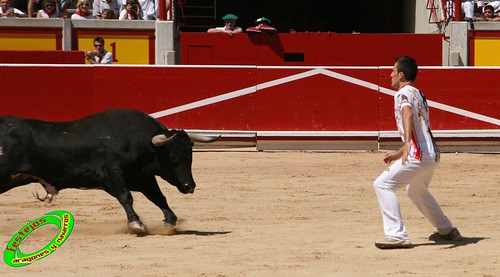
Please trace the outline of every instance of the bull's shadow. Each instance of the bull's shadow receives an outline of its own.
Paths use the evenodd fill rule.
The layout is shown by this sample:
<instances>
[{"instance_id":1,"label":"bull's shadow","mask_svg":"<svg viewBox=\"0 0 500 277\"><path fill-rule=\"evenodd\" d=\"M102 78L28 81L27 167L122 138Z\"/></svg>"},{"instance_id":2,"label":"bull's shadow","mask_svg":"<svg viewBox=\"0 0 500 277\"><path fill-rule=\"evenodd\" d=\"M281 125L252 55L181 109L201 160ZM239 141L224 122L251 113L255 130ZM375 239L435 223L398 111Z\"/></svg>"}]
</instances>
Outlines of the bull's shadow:
<instances>
[{"instance_id":1,"label":"bull's shadow","mask_svg":"<svg viewBox=\"0 0 500 277\"><path fill-rule=\"evenodd\" d=\"M431 240L427 243L415 244L411 245L414 247L429 246L448 246L443 248L447 249L451 249L459 247L466 246L470 244L477 244L477 243L482 240L489 239L491 238L483 237L462 237L462 241L456 241L436 240Z\"/></svg>"},{"instance_id":2,"label":"bull's shadow","mask_svg":"<svg viewBox=\"0 0 500 277\"><path fill-rule=\"evenodd\" d=\"M177 230L176 235L189 235L204 236L223 235L233 233L230 231L213 231L215 232L207 231L188 230Z\"/></svg>"}]
</instances>

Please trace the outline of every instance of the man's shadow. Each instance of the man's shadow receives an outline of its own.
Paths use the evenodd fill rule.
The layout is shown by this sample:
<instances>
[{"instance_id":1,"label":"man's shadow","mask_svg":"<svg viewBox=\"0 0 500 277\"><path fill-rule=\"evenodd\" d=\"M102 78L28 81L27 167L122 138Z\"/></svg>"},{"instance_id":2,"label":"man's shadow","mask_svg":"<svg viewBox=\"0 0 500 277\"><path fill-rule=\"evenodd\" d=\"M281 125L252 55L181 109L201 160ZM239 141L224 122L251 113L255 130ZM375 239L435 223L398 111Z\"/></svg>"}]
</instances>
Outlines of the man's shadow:
<instances>
[{"instance_id":1,"label":"man's shadow","mask_svg":"<svg viewBox=\"0 0 500 277\"><path fill-rule=\"evenodd\" d=\"M273 34L260 33L256 34L248 34L248 37L252 44L258 47L267 47L278 57L282 60L283 60L284 56L284 49L280 36L277 34ZM261 51L256 52L260 54Z\"/></svg>"},{"instance_id":2,"label":"man's shadow","mask_svg":"<svg viewBox=\"0 0 500 277\"><path fill-rule=\"evenodd\" d=\"M483 237L462 237L462 240L458 241L451 241L438 239L434 240L429 240L429 242L425 243L416 244L412 244L413 247L430 246L448 246L444 248L447 249L451 249L463 246L466 246L470 244L477 244L477 243L482 240L489 239L491 238Z\"/></svg>"}]
</instances>

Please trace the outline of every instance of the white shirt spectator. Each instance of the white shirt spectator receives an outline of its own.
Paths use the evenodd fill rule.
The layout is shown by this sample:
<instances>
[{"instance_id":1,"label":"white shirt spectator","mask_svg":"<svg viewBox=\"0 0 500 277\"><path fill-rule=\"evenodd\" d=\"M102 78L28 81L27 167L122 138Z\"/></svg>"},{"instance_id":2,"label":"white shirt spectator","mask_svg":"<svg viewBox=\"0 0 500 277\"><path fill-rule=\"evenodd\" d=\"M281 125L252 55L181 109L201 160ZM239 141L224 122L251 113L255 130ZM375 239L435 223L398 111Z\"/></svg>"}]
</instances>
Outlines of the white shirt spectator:
<instances>
[{"instance_id":1,"label":"white shirt spectator","mask_svg":"<svg viewBox=\"0 0 500 277\"><path fill-rule=\"evenodd\" d=\"M47 19L55 19L59 18L59 12L56 11L50 15L49 14L48 15L46 11L42 9L43 10L39 10L38 13L40 14L40 18Z\"/></svg>"},{"instance_id":2,"label":"white shirt spectator","mask_svg":"<svg viewBox=\"0 0 500 277\"><path fill-rule=\"evenodd\" d=\"M138 1L141 6L142 12L142 16L144 20L156 20L159 16L159 12L158 14L159 8L159 1L161 0L140 0Z\"/></svg>"},{"instance_id":3,"label":"white shirt spectator","mask_svg":"<svg viewBox=\"0 0 500 277\"><path fill-rule=\"evenodd\" d=\"M74 13L71 17L71 19L94 19L96 18L92 15L89 15L85 17L75 13L75 15Z\"/></svg>"},{"instance_id":4,"label":"white shirt spectator","mask_svg":"<svg viewBox=\"0 0 500 277\"><path fill-rule=\"evenodd\" d=\"M18 17L14 14L20 14L24 15L25 13L18 9L17 8L9 7L9 9L13 10L13 13L12 13L6 17ZM7 9L5 12L1 6L0 8L0 13L3 14L7 12Z\"/></svg>"},{"instance_id":5,"label":"white shirt spectator","mask_svg":"<svg viewBox=\"0 0 500 277\"><path fill-rule=\"evenodd\" d=\"M474 1L470 0L462 0L461 7L461 16L460 20L473 20L475 19L474 10ZM454 18L455 16L455 1L453 0L448 0L446 3L446 13L449 19L450 18Z\"/></svg>"},{"instance_id":6,"label":"white shirt spectator","mask_svg":"<svg viewBox=\"0 0 500 277\"><path fill-rule=\"evenodd\" d=\"M113 58L113 54L110 52L106 50L103 50L103 56L102 61L101 61L99 56L95 56L94 59L97 63L102 64L112 64Z\"/></svg>"}]
</instances>

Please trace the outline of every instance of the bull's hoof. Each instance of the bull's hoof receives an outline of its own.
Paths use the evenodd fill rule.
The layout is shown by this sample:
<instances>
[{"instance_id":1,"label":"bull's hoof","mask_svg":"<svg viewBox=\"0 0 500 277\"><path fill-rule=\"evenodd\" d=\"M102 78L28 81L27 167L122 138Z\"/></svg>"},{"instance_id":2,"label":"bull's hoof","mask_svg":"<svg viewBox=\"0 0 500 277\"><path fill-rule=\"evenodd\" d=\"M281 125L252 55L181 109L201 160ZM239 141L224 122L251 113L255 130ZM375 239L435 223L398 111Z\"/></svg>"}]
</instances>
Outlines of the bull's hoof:
<instances>
[{"instance_id":1,"label":"bull's hoof","mask_svg":"<svg viewBox=\"0 0 500 277\"><path fill-rule=\"evenodd\" d=\"M177 233L177 231L174 225L168 223L164 223L163 226L163 232L161 232L165 235L176 235Z\"/></svg>"},{"instance_id":2,"label":"bull's hoof","mask_svg":"<svg viewBox=\"0 0 500 277\"><path fill-rule=\"evenodd\" d=\"M145 226L143 225L141 221L137 220L132 222L129 222L128 226L130 232L139 236L143 236L147 235L147 231Z\"/></svg>"}]
</instances>

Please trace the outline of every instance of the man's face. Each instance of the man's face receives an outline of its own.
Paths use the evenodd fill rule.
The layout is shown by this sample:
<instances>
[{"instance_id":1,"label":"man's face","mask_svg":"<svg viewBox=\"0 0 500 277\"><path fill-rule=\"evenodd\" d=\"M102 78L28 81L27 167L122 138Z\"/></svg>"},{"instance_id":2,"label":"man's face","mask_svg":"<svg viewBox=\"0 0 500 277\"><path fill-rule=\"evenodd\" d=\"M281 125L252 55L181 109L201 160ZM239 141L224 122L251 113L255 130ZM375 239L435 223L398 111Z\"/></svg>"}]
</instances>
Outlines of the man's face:
<instances>
[{"instance_id":1,"label":"man's face","mask_svg":"<svg viewBox=\"0 0 500 277\"><path fill-rule=\"evenodd\" d=\"M494 17L494 13L489 9L485 9L484 14L485 17L492 18Z\"/></svg>"},{"instance_id":2,"label":"man's face","mask_svg":"<svg viewBox=\"0 0 500 277\"><path fill-rule=\"evenodd\" d=\"M226 20L225 23L226 28L230 28L232 29L235 25L236 21L234 20Z\"/></svg>"},{"instance_id":3,"label":"man's face","mask_svg":"<svg viewBox=\"0 0 500 277\"><path fill-rule=\"evenodd\" d=\"M396 89L399 89L400 79L400 78L403 73L401 72L398 73L397 67L397 63L395 63L392 71L390 76L391 78L391 86Z\"/></svg>"},{"instance_id":4,"label":"man's face","mask_svg":"<svg viewBox=\"0 0 500 277\"><path fill-rule=\"evenodd\" d=\"M9 0L0 0L0 5L2 8L4 12L9 8Z\"/></svg>"},{"instance_id":5,"label":"man's face","mask_svg":"<svg viewBox=\"0 0 500 277\"><path fill-rule=\"evenodd\" d=\"M104 44L101 43L97 41L94 42L95 51L100 52L98 53L102 53L104 50Z\"/></svg>"}]
</instances>

